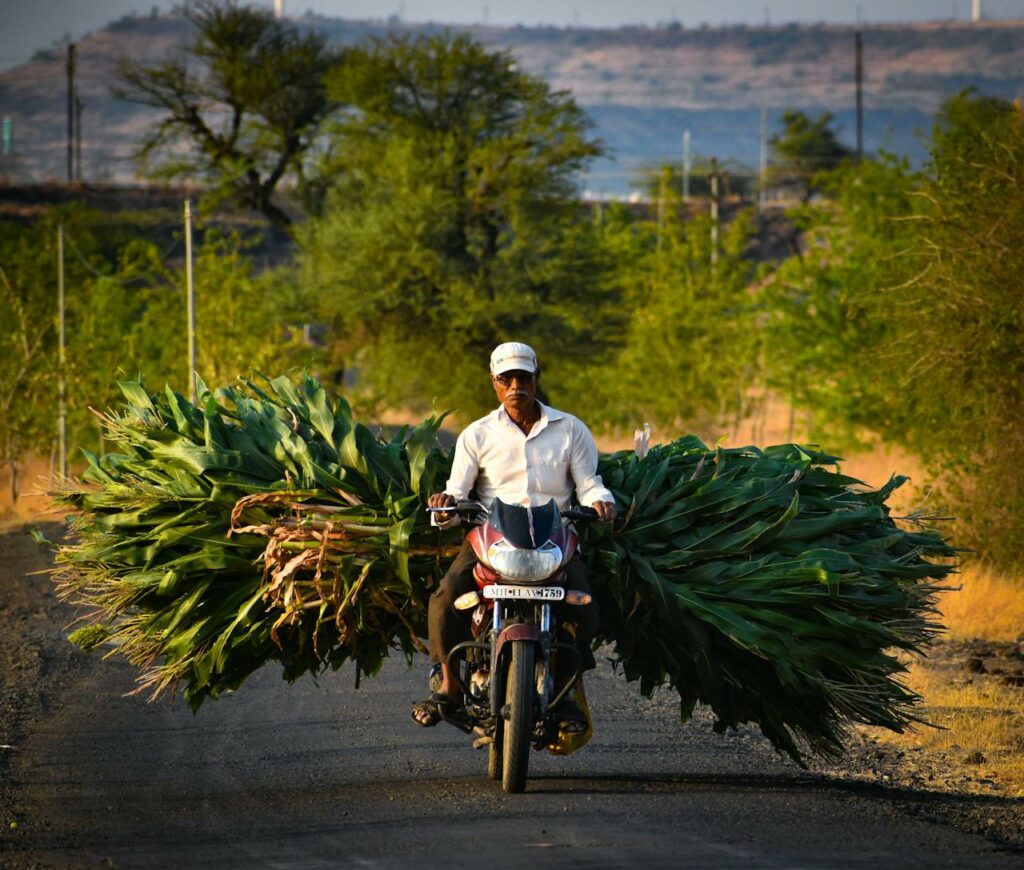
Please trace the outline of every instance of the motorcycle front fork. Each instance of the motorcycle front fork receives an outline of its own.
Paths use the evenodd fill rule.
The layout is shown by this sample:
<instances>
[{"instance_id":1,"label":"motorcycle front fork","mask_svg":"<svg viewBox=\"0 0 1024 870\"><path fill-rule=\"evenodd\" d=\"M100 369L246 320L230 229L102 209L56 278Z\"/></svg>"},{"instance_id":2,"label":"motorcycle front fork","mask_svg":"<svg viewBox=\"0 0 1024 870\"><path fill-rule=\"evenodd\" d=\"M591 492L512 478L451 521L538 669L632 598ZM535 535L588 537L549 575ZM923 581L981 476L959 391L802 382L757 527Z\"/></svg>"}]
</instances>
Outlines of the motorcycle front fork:
<instances>
[{"instance_id":1,"label":"motorcycle front fork","mask_svg":"<svg viewBox=\"0 0 1024 870\"><path fill-rule=\"evenodd\" d=\"M460 650L462 658L461 666L452 660L452 667L459 667L459 676L467 696L467 702L480 711L492 708L492 692L502 690L502 680L495 680L494 659L496 640L505 626L505 608L502 600L495 600L493 610L491 635L486 643L476 640L457 645L453 653ZM552 653L558 651L560 655L570 655L579 660L579 654L574 644L552 642L552 606L547 602L537 605L537 624L542 636L543 655L537 657L535 668L535 688L537 703L538 723L543 722L549 708L559 702L572 687L575 679L570 679L554 697L554 680ZM439 691L442 679L440 664L435 664L431 669L428 682L432 691ZM486 650L486 662L476 659Z\"/></svg>"},{"instance_id":2,"label":"motorcycle front fork","mask_svg":"<svg viewBox=\"0 0 1024 870\"><path fill-rule=\"evenodd\" d=\"M543 722L551 699L554 683L551 654L553 650L552 637L552 612L550 603L544 602L537 606L537 622L542 638L543 655L537 657L535 664L535 696L537 703L537 723ZM494 664L495 643L504 627L504 603L499 599L494 601L492 624L492 669ZM489 689L494 687L493 681L489 681Z\"/></svg>"}]
</instances>

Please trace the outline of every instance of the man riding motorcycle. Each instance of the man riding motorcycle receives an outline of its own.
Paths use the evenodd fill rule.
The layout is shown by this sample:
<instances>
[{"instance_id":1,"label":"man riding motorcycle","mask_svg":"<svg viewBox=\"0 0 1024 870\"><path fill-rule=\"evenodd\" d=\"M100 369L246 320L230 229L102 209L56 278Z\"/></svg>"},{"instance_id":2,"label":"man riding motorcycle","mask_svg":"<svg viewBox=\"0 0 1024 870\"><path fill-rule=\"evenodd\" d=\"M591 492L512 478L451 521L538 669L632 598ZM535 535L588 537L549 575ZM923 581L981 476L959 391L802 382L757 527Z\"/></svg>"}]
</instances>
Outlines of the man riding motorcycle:
<instances>
[{"instance_id":1,"label":"man riding motorcycle","mask_svg":"<svg viewBox=\"0 0 1024 870\"><path fill-rule=\"evenodd\" d=\"M589 429L579 419L541 403L537 398L540 369L534 349L520 342L505 342L493 350L490 361L491 381L501 406L468 426L457 440L451 475L443 492L432 494L427 502L430 508L453 507L475 488L479 500L488 506L496 498L511 504L536 507L554 499L560 511L568 508L574 492L580 504L593 508L602 522L613 522L616 512L614 498L597 473L598 453ZM461 688L447 664L447 655L455 645L471 638L469 614L455 609L456 598L476 588L473 572L477 556L466 541L428 603L428 633L432 660L441 665L441 685L432 697L413 705L413 719L424 727L432 726L461 705ZM598 625L597 605L593 603L567 610L565 604L553 610L558 621L575 623L575 641L582 657L582 671L596 666L590 646ZM586 719L570 693L557 709L561 730L569 733L586 729ZM566 567L565 588L589 592L585 565L577 552ZM434 513L435 523L444 527L459 522L457 514ZM555 672L556 684L563 686L569 675Z\"/></svg>"}]
</instances>

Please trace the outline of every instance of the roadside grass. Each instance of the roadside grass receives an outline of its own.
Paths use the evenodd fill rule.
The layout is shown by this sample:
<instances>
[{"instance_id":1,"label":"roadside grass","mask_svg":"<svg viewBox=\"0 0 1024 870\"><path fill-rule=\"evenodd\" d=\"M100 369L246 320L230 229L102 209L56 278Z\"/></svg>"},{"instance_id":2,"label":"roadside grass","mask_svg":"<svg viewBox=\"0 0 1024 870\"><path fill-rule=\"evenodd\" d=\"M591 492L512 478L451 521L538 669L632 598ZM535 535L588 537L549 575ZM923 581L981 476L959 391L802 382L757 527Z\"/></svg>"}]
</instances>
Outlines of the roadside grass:
<instances>
[{"instance_id":1,"label":"roadside grass","mask_svg":"<svg viewBox=\"0 0 1024 870\"><path fill-rule=\"evenodd\" d=\"M967 566L961 573L950 578L951 591L944 594L940 603L944 623L952 640L984 639L998 641L1016 641L1024 632L1024 577L1011 577L993 570L981 564Z\"/></svg>"},{"instance_id":2,"label":"roadside grass","mask_svg":"<svg viewBox=\"0 0 1024 870\"><path fill-rule=\"evenodd\" d=\"M991 794L991 782L1005 795L1024 798L1024 688L1001 684L997 677L972 673L940 656L912 662L903 683L923 697L921 716L934 727L921 726L901 735L879 729L864 729L875 739L903 749L912 748L923 751L930 766L946 774L938 780L956 784L956 790ZM941 597L940 608L948 640L1016 642L1024 633L1024 578L1006 576L981 565L968 566L950 585L955 587Z\"/></svg>"},{"instance_id":3,"label":"roadside grass","mask_svg":"<svg viewBox=\"0 0 1024 870\"><path fill-rule=\"evenodd\" d=\"M923 716L934 727L922 726L902 735L870 729L875 738L903 748L914 747L932 756L931 764L949 774L958 773L967 778L958 781L957 790L991 793L985 780L995 783L1004 794L1024 798L1024 706L1021 688L999 685L990 677L981 685L970 677L958 680L919 664L914 664L904 683L924 697Z\"/></svg>"},{"instance_id":4,"label":"roadside grass","mask_svg":"<svg viewBox=\"0 0 1024 870\"><path fill-rule=\"evenodd\" d=\"M17 527L29 522L58 519L62 516L46 494L52 483L52 466L50 462L38 456L31 456L19 462L18 488L20 493L17 499L12 498L12 470L9 464L0 465L0 531Z\"/></svg>"}]
</instances>

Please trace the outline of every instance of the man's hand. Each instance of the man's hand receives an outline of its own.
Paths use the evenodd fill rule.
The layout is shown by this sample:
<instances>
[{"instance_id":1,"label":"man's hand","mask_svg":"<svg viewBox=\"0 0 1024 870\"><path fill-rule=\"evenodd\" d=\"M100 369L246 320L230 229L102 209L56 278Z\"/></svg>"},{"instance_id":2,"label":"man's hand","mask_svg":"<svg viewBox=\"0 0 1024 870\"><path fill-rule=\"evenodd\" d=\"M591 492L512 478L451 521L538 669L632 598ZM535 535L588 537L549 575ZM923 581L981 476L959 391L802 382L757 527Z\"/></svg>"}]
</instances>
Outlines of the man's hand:
<instances>
[{"instance_id":1,"label":"man's hand","mask_svg":"<svg viewBox=\"0 0 1024 870\"><path fill-rule=\"evenodd\" d=\"M440 492L431 495L428 499L427 506L431 508L454 507L457 503L456 499L452 496L444 492ZM442 523L447 522L451 519L452 514L449 512L440 512L435 514L437 521Z\"/></svg>"},{"instance_id":2,"label":"man's hand","mask_svg":"<svg viewBox=\"0 0 1024 870\"><path fill-rule=\"evenodd\" d=\"M614 502L598 501L590 505L598 515L599 520L603 523L610 523L615 520L617 512Z\"/></svg>"}]
</instances>

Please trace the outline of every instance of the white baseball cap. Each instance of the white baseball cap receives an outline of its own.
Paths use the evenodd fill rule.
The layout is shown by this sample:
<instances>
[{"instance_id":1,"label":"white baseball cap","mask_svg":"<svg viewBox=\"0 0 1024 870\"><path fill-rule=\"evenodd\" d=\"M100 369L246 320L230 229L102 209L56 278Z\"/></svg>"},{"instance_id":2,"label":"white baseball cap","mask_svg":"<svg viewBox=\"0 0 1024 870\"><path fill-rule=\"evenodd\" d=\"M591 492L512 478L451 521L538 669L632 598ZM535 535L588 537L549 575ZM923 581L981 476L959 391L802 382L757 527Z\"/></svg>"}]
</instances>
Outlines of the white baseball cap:
<instances>
[{"instance_id":1,"label":"white baseball cap","mask_svg":"<svg viewBox=\"0 0 1024 870\"><path fill-rule=\"evenodd\" d=\"M519 370L534 373L539 369L536 353L530 346L520 342L505 342L496 347L490 357L490 373L496 375L515 370Z\"/></svg>"}]
</instances>

